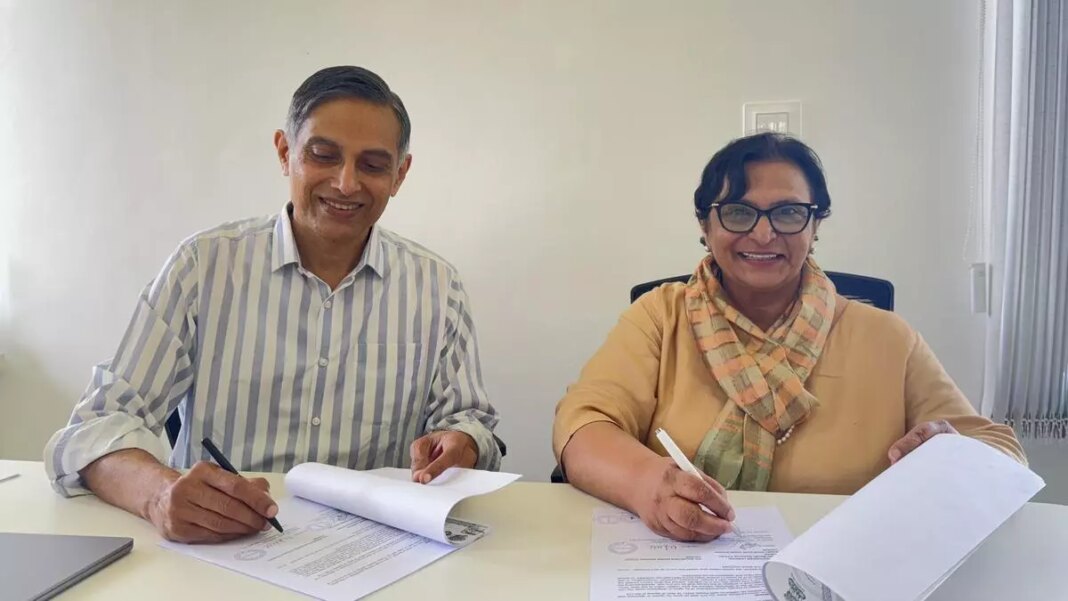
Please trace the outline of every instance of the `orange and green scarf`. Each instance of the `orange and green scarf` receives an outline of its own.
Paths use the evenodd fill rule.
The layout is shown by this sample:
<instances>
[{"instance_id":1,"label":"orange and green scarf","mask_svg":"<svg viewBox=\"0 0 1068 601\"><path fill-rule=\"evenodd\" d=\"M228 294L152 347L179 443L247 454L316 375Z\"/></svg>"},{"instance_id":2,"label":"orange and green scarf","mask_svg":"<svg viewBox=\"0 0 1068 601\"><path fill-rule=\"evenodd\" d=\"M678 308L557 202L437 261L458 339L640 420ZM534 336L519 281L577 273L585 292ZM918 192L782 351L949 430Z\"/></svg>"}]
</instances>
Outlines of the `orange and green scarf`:
<instances>
[{"instance_id":1,"label":"orange and green scarf","mask_svg":"<svg viewBox=\"0 0 1068 601\"><path fill-rule=\"evenodd\" d=\"M836 292L833 284L810 256L803 268L798 300L766 333L731 305L717 276L718 268L709 254L698 267L688 285L685 294L687 311L698 346L713 377L727 396L727 401L700 445L695 460L696 466L729 489L767 491L777 441L788 433L791 427L803 421L818 404L817 399L803 387L824 348L834 315Z\"/></svg>"}]
</instances>

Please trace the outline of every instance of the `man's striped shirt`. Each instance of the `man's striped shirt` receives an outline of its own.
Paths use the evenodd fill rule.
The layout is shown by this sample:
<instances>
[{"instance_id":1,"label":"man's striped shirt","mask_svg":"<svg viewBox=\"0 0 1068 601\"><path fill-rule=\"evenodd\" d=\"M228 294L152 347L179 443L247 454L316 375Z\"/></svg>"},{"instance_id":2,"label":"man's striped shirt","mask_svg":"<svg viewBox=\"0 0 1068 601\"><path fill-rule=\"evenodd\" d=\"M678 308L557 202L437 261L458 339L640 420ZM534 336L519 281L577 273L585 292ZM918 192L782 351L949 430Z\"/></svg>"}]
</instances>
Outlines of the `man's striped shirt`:
<instances>
[{"instance_id":1,"label":"man's striped shirt","mask_svg":"<svg viewBox=\"0 0 1068 601\"><path fill-rule=\"evenodd\" d=\"M491 432L499 420L485 393L468 300L455 268L425 248L375 225L358 265L335 290L302 267L287 209L276 216L226 224L185 240L141 295L131 322L114 358L95 367L86 393L74 410L68 426L56 433L45 448L45 465L57 491L65 495L86 494L77 472L104 454L127 448L141 448L179 468L209 458L198 441L209 436L239 470L279 472L310 460L358 469L410 465L409 444L416 438L435 429L460 430L472 436L479 447L478 468L498 470L501 454ZM169 413L177 408L184 424L172 453L160 436Z\"/></svg>"}]
</instances>

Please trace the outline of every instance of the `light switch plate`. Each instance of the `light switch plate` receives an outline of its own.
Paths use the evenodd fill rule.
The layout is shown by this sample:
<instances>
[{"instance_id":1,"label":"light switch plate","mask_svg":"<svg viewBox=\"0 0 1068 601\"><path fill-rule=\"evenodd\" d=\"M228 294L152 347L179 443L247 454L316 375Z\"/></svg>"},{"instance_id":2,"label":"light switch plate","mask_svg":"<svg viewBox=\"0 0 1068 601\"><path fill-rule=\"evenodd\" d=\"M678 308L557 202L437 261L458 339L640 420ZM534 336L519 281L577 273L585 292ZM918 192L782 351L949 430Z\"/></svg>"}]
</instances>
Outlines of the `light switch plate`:
<instances>
[{"instance_id":1,"label":"light switch plate","mask_svg":"<svg viewBox=\"0 0 1068 601\"><path fill-rule=\"evenodd\" d=\"M800 100L794 101L762 102L752 102L743 104L743 136L768 131L787 134L799 137L802 133L802 105Z\"/></svg>"},{"instance_id":2,"label":"light switch plate","mask_svg":"<svg viewBox=\"0 0 1068 601\"><path fill-rule=\"evenodd\" d=\"M988 263L973 263L970 268L971 282L971 307L973 313L988 314L990 310L991 274L991 265Z\"/></svg>"}]
</instances>

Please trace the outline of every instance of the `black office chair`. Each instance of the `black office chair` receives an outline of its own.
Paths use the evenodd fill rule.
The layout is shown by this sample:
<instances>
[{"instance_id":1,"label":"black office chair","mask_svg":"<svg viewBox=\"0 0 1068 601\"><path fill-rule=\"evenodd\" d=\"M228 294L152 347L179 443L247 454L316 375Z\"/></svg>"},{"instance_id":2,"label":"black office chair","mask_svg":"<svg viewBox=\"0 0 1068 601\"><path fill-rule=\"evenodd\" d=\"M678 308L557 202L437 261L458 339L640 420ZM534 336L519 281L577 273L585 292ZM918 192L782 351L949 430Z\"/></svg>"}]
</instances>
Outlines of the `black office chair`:
<instances>
[{"instance_id":1,"label":"black office chair","mask_svg":"<svg viewBox=\"0 0 1068 601\"><path fill-rule=\"evenodd\" d=\"M174 448L181 429L182 422L177 408L174 409L168 417L165 423L165 429L172 448ZM495 435L492 435L501 452L502 457L506 456L507 452L507 448L506 443Z\"/></svg>"},{"instance_id":2,"label":"black office chair","mask_svg":"<svg viewBox=\"0 0 1068 601\"><path fill-rule=\"evenodd\" d=\"M887 311L893 311L894 305L894 288L891 282L877 278L839 272L825 271L834 284L839 294L851 300L862 302ZM688 274L646 282L635 286L630 290L630 299L632 303L645 293L650 291L665 283L688 282L692 275ZM552 483L567 483L567 478L558 465L549 476Z\"/></svg>"},{"instance_id":3,"label":"black office chair","mask_svg":"<svg viewBox=\"0 0 1068 601\"><path fill-rule=\"evenodd\" d=\"M171 446L173 450L181 429L182 422L177 408L175 408L165 422L165 430Z\"/></svg>"}]
</instances>

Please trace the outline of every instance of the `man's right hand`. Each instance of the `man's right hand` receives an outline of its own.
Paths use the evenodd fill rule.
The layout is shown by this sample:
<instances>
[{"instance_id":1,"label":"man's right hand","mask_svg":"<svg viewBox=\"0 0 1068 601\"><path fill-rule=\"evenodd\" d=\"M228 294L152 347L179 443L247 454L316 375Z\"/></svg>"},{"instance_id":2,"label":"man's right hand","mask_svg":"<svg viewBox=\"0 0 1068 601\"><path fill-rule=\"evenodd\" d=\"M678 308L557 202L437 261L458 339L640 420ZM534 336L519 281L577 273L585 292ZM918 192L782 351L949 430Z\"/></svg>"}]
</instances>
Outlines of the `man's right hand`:
<instances>
[{"instance_id":1,"label":"man's right hand","mask_svg":"<svg viewBox=\"0 0 1068 601\"><path fill-rule=\"evenodd\" d=\"M714 479L705 474L704 481L679 469L670 457L656 457L647 461L641 468L641 476L633 485L633 490L642 492L634 504L637 513L648 528L663 536L682 541L710 541L732 530L729 521L736 516L728 501L725 489ZM701 509L702 504L717 515L710 515Z\"/></svg>"},{"instance_id":2,"label":"man's right hand","mask_svg":"<svg viewBox=\"0 0 1068 601\"><path fill-rule=\"evenodd\" d=\"M276 516L278 508L268 493L270 484L262 478L248 479L232 474L209 462L201 461L183 475L173 472L174 477L147 501L143 514L167 540L185 543L210 543L227 541L270 528L266 519Z\"/></svg>"}]
</instances>

